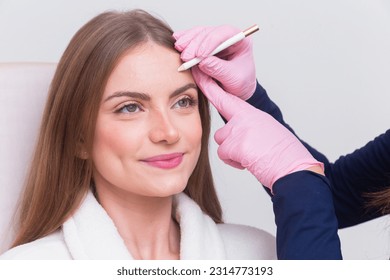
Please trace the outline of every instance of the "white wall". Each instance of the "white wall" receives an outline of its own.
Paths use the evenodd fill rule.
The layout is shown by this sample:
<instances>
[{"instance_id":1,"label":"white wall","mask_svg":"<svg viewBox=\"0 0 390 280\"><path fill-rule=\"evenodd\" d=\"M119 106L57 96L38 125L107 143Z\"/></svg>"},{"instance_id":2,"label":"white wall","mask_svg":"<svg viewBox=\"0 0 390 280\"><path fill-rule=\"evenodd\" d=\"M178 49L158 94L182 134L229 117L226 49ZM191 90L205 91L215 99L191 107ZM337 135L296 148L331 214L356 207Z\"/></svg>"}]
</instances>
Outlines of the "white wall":
<instances>
[{"instance_id":1,"label":"white wall","mask_svg":"<svg viewBox=\"0 0 390 280\"><path fill-rule=\"evenodd\" d=\"M73 0L0 0L0 62L31 61L57 62L71 37L81 25L100 12L110 9L121 9L142 8L162 17L176 30L186 29L196 25L210 25L231 24L243 29L257 22L262 30L253 36L257 71L257 76L270 95L282 109L286 119L301 137L323 152L332 160L357 148L389 128L390 112L389 108L390 40L390 1L330 0L325 1L295 0L212 1L208 0L184 1L175 1ZM254 178L246 171L235 170L222 164L216 156L216 145L211 143L212 161L219 193L225 212L225 221L252 225L275 233L272 206L269 198ZM389 259L390 251L389 219L385 217L359 226L340 231L343 247L343 254L346 259ZM212 125L214 130L222 126L222 122L216 114Z\"/></svg>"}]
</instances>

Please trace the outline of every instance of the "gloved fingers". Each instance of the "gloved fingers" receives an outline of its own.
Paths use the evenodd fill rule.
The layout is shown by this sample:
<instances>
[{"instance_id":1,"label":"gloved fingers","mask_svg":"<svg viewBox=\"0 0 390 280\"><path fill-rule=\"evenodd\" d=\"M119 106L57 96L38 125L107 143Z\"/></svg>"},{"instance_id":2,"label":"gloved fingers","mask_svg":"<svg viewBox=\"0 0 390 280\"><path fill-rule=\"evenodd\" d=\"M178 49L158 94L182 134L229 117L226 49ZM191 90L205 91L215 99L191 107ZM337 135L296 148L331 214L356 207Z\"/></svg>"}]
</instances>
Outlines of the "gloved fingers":
<instances>
[{"instance_id":1,"label":"gloved fingers","mask_svg":"<svg viewBox=\"0 0 390 280\"><path fill-rule=\"evenodd\" d=\"M210 52L216 48L212 46L208 46L204 44L204 39L210 32L214 32L217 27L202 27L179 38L175 45L180 48L181 54L181 58L184 62L192 59L196 57L203 58L207 56L200 56L198 53L200 48L207 48L205 49L214 48ZM219 42L218 44L215 46L218 46Z\"/></svg>"},{"instance_id":2,"label":"gloved fingers","mask_svg":"<svg viewBox=\"0 0 390 280\"><path fill-rule=\"evenodd\" d=\"M246 100L254 94L256 87L256 72L253 60L252 52L246 52L239 55L232 56L230 60L221 59L219 56L213 56L204 58L198 65L199 69L219 82L224 90L244 100Z\"/></svg>"},{"instance_id":3,"label":"gloved fingers","mask_svg":"<svg viewBox=\"0 0 390 280\"><path fill-rule=\"evenodd\" d=\"M246 37L246 38L236 43L224 50L217 54L216 56L220 57L226 60L230 60L243 54L247 53L252 55L253 53L253 47L252 38L248 37Z\"/></svg>"},{"instance_id":4,"label":"gloved fingers","mask_svg":"<svg viewBox=\"0 0 390 280\"><path fill-rule=\"evenodd\" d=\"M224 26L210 27L203 29L187 43L186 40L186 47L182 49L181 59L185 61L189 60L195 57L202 58L202 59L211 55L212 52L222 43L233 36L241 31L231 26L223 25ZM240 45L240 42L235 44Z\"/></svg>"},{"instance_id":5,"label":"gloved fingers","mask_svg":"<svg viewBox=\"0 0 390 280\"><path fill-rule=\"evenodd\" d=\"M175 43L175 47L178 51L182 52L194 38L195 37L206 28L210 28L206 26L198 26L193 28L185 30L179 31L174 32L172 36L173 36L176 41Z\"/></svg>"},{"instance_id":6,"label":"gloved fingers","mask_svg":"<svg viewBox=\"0 0 390 280\"><path fill-rule=\"evenodd\" d=\"M244 167L238 162L231 160L223 160L223 162L235 168L243 170L244 169L246 168Z\"/></svg>"},{"instance_id":7,"label":"gloved fingers","mask_svg":"<svg viewBox=\"0 0 390 280\"><path fill-rule=\"evenodd\" d=\"M234 138L232 131L235 125L229 122L224 126L217 130L214 136L215 141L219 146L217 151L218 157L222 160L227 164L239 169L246 169L238 160L240 157L240 151L239 153L240 148L237 144L237 139ZM239 142L242 139L238 139Z\"/></svg>"},{"instance_id":8,"label":"gloved fingers","mask_svg":"<svg viewBox=\"0 0 390 280\"><path fill-rule=\"evenodd\" d=\"M195 51L196 49L195 56L198 57L206 57L210 56L213 51L222 43L228 39L241 32L241 30L228 25L216 26L212 31L211 29L207 32L200 33L197 38L199 43L198 45L196 41L192 41L188 46L189 49L193 43ZM241 45L241 41L234 44L235 48ZM203 39L201 36L199 35L203 35ZM228 49L231 47L227 48Z\"/></svg>"},{"instance_id":9,"label":"gloved fingers","mask_svg":"<svg viewBox=\"0 0 390 280\"><path fill-rule=\"evenodd\" d=\"M228 122L221 128L216 131L214 135L214 139L218 145L222 145L223 143L231 134L233 128L231 124Z\"/></svg>"},{"instance_id":10,"label":"gloved fingers","mask_svg":"<svg viewBox=\"0 0 390 280\"><path fill-rule=\"evenodd\" d=\"M200 62L198 66L200 70L201 70L208 75L217 80L221 82L227 83L232 73L235 73L235 70L230 68L232 68L232 64L229 62L214 56L213 56L206 58Z\"/></svg>"},{"instance_id":11,"label":"gloved fingers","mask_svg":"<svg viewBox=\"0 0 390 280\"><path fill-rule=\"evenodd\" d=\"M246 65L247 69L241 71L237 71L237 65L214 56L203 59L198 66L200 70L219 82L222 88L226 91L238 97L243 100L247 100L248 98L252 96L255 91L256 87L256 81L255 74L249 75L246 73L250 71L255 72L253 65ZM253 78L249 79L248 76L253 76Z\"/></svg>"},{"instance_id":12,"label":"gloved fingers","mask_svg":"<svg viewBox=\"0 0 390 280\"><path fill-rule=\"evenodd\" d=\"M240 161L242 160L240 156L240 151L239 153L240 148L237 144L237 139L231 139L229 138L223 143L218 147L217 152L218 156L222 161L231 166L235 168L241 169L245 169L246 168Z\"/></svg>"},{"instance_id":13,"label":"gloved fingers","mask_svg":"<svg viewBox=\"0 0 390 280\"><path fill-rule=\"evenodd\" d=\"M230 157L230 147L227 145L222 145L218 147L217 152L219 158L225 163L235 168L240 169L246 169L237 161L236 161Z\"/></svg>"},{"instance_id":14,"label":"gloved fingers","mask_svg":"<svg viewBox=\"0 0 390 280\"><path fill-rule=\"evenodd\" d=\"M243 101L237 97L226 92L213 80L209 76L202 72L197 66L192 68L192 73L195 80L197 84L203 93L206 97L215 107L220 114L228 121L231 119L234 114L243 110L250 110L252 106Z\"/></svg>"}]
</instances>

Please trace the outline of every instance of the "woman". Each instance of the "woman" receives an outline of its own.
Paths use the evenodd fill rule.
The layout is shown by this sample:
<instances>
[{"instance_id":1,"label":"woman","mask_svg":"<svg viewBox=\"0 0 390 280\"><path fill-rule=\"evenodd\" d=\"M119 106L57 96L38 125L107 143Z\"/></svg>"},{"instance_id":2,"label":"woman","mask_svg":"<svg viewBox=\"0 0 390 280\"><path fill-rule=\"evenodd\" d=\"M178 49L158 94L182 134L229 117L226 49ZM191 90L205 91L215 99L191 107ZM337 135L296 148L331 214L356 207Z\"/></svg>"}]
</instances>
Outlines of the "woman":
<instances>
[{"instance_id":1,"label":"woman","mask_svg":"<svg viewBox=\"0 0 390 280\"><path fill-rule=\"evenodd\" d=\"M257 108L273 116L275 120L267 120L268 128L264 124L264 118L256 116L261 113L245 114L235 120L235 127L252 133L251 139L259 138L272 143L279 143L271 149L260 142L253 141L247 145L250 151L240 150L234 158L226 153L222 154L224 161L236 167L250 158L256 153L262 163L262 169L267 171L270 175L254 174L263 185L273 190L273 203L277 227L277 241L278 257L284 259L342 258L336 229L355 225L390 213L390 129L363 147L346 156L341 157L332 164L324 155L300 140L312 155L318 160L324 163L326 178L312 173L297 165L289 169L277 170L280 165L270 164L276 160L282 162L296 152L297 139L293 136L294 132L284 121L280 109L271 101L266 92L256 81L251 41L246 39L216 56L209 57L209 53L220 43L239 31L226 25L218 27L198 27L185 31L175 33L176 48L182 52L181 56L184 61L197 57L204 58L195 72L200 71L219 81L224 90L236 96ZM244 138L240 135L230 134L223 137L219 142L230 149L233 145L240 147ZM218 92L222 99L229 99L223 90L200 76L210 91ZM276 121L291 131L290 135L271 133L278 130L279 125ZM294 155L293 161L297 163L308 155L304 153ZM220 113L224 114L226 108L218 106ZM279 145L285 140L294 145ZM277 180L268 179L276 174ZM235 104L241 101L236 99ZM253 108L247 110L252 112Z\"/></svg>"},{"instance_id":2,"label":"woman","mask_svg":"<svg viewBox=\"0 0 390 280\"><path fill-rule=\"evenodd\" d=\"M20 227L12 249L3 255L3 259L227 259L274 258L273 237L260 230L244 226L223 224L221 210L212 181L207 149L210 126L208 103L199 92L190 72L180 73L176 71L181 62L180 57L175 49L171 30L166 24L140 9L122 13L110 12L99 15L91 20L76 33L59 62L51 87L44 114L39 138L20 211Z\"/></svg>"}]
</instances>

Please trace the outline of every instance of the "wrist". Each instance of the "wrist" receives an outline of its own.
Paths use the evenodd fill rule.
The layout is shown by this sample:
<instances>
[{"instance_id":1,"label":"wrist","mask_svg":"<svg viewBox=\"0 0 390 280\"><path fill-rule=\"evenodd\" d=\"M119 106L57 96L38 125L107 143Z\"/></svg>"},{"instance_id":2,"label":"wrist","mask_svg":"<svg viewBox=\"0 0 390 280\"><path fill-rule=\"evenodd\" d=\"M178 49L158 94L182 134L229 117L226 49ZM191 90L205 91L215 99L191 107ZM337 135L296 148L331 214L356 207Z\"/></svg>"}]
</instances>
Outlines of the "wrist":
<instances>
[{"instance_id":1,"label":"wrist","mask_svg":"<svg viewBox=\"0 0 390 280\"><path fill-rule=\"evenodd\" d=\"M325 176L323 167L321 167L317 165L314 166L310 167L309 167L305 170L311 171L320 175Z\"/></svg>"},{"instance_id":2,"label":"wrist","mask_svg":"<svg viewBox=\"0 0 390 280\"><path fill-rule=\"evenodd\" d=\"M248 90L247 89L247 93L243 94L240 98L245 101L249 103L250 103L249 100L251 100L254 96L255 95L263 95L261 94L265 91L264 90L259 83L258 83L256 79L253 84L253 88ZM256 97L255 98L256 100Z\"/></svg>"}]
</instances>

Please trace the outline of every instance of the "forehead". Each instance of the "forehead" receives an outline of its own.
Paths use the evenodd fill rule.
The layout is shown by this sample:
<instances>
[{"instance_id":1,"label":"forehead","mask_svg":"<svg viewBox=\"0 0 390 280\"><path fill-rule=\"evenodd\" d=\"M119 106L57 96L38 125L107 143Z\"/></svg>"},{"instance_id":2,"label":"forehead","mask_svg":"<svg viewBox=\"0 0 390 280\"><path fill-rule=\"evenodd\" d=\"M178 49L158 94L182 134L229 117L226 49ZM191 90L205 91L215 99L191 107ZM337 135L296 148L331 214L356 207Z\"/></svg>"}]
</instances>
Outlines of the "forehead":
<instances>
[{"instance_id":1,"label":"forehead","mask_svg":"<svg viewBox=\"0 0 390 280\"><path fill-rule=\"evenodd\" d=\"M180 56L175 50L164 47L152 42L147 42L125 53L118 63L109 77L104 94L106 96L113 92L120 90L128 90L142 92L150 94L159 90L163 90L172 91L186 84L194 82L190 71L179 72L177 69L182 63Z\"/></svg>"}]
</instances>

